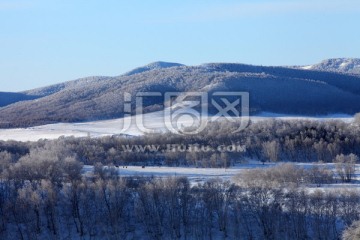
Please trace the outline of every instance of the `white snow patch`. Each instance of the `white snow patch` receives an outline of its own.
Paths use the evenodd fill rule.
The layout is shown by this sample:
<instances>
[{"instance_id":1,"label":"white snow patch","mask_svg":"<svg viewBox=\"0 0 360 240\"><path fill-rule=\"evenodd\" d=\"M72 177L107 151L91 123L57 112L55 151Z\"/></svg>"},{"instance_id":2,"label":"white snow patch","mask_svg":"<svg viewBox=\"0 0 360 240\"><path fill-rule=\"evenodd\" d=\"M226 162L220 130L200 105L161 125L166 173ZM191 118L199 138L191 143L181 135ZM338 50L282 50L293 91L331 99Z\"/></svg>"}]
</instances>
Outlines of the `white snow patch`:
<instances>
[{"instance_id":1,"label":"white snow patch","mask_svg":"<svg viewBox=\"0 0 360 240\"><path fill-rule=\"evenodd\" d=\"M353 120L353 116L351 115L339 113L326 115L312 116L292 115L286 114L282 114L270 112L262 112L256 116L252 116L251 119L253 122L266 120L270 118L282 120L301 120L320 121L339 120L347 123L351 123Z\"/></svg>"},{"instance_id":2,"label":"white snow patch","mask_svg":"<svg viewBox=\"0 0 360 240\"><path fill-rule=\"evenodd\" d=\"M309 70L313 68L313 65L310 65L301 67L300 68L305 70Z\"/></svg>"},{"instance_id":3,"label":"white snow patch","mask_svg":"<svg viewBox=\"0 0 360 240\"><path fill-rule=\"evenodd\" d=\"M346 62L344 62L340 64L340 68L345 68L352 63L348 61Z\"/></svg>"}]
</instances>

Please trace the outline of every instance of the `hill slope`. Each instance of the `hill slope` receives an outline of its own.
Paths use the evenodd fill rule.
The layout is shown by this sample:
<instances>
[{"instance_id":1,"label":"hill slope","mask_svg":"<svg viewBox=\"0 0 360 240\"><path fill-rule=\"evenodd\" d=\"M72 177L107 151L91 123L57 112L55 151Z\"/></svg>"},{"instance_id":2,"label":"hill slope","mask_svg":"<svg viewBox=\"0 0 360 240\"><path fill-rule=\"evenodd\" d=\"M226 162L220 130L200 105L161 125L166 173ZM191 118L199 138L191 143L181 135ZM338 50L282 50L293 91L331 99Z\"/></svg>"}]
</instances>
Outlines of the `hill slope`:
<instances>
[{"instance_id":1,"label":"hill slope","mask_svg":"<svg viewBox=\"0 0 360 240\"><path fill-rule=\"evenodd\" d=\"M262 111L288 114L319 115L338 113L353 114L360 111L360 76L343 74L338 72L330 72L279 67L268 67L239 64L212 63L198 66L176 66L153 69L132 74L127 74L116 77L95 77L82 79L35 90L27 91L25 94L42 95L42 97L32 101L20 102L0 108L0 127L24 127L57 122L74 122L117 118L123 116L123 97L125 91L134 95L139 92L153 91L163 93L167 91L204 91L208 92L219 91L246 91L250 93L250 107L253 114ZM162 98L149 98L144 102L145 112L149 112L163 109Z\"/></svg>"}]
</instances>

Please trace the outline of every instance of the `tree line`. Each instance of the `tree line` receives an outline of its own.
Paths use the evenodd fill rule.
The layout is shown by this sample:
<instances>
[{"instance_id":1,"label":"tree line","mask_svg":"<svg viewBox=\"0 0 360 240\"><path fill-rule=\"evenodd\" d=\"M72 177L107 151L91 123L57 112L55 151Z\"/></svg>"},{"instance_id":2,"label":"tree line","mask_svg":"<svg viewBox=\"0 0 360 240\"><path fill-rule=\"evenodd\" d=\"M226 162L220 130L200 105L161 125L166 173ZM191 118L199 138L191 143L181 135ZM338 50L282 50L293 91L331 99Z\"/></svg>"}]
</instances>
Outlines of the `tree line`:
<instances>
[{"instance_id":1,"label":"tree line","mask_svg":"<svg viewBox=\"0 0 360 240\"><path fill-rule=\"evenodd\" d=\"M98 138L84 138L64 137L54 140L42 140L24 143L11 141L5 142L0 140L0 154L4 155L0 160L14 162L28 155L34 149L40 150L46 148L61 154L69 154L84 164L92 165L99 162L105 165L154 165L212 167L227 167L240 162L247 158L256 159L265 162L269 161L312 162L357 162L360 154L360 121L351 124L338 121L293 121L267 120L269 121L253 122L244 130L238 133L231 133L237 128L236 124L217 122L210 123L206 130L199 134L192 136L184 136L168 133L156 133L135 137L122 135ZM247 151L237 152L227 151L223 152L211 151L166 151L167 144L174 144L186 146L195 145L207 146L215 149L221 145L242 145ZM151 151L145 148L140 151L128 151L126 146L157 146L157 151ZM346 158L349 154L352 158Z\"/></svg>"}]
</instances>

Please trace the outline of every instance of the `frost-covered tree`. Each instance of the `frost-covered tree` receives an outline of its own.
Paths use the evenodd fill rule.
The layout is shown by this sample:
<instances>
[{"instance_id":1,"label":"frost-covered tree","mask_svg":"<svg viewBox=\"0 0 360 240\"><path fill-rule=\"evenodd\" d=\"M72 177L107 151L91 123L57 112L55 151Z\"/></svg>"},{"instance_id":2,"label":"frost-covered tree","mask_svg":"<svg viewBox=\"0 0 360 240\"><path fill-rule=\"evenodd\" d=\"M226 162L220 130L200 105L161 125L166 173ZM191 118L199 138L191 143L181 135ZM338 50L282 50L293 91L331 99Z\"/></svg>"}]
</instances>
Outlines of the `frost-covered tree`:
<instances>
[{"instance_id":1,"label":"frost-covered tree","mask_svg":"<svg viewBox=\"0 0 360 240\"><path fill-rule=\"evenodd\" d=\"M358 161L358 157L354 154L344 155L345 154L340 154L339 156L338 154L334 160L334 161L336 165L336 169L337 173L340 177L343 182L350 182L352 179L354 175L356 166L356 162Z\"/></svg>"},{"instance_id":2,"label":"frost-covered tree","mask_svg":"<svg viewBox=\"0 0 360 240\"><path fill-rule=\"evenodd\" d=\"M357 222L352 223L352 225L346 229L345 230L342 235L342 240L356 240L360 239L360 221L355 221Z\"/></svg>"}]
</instances>

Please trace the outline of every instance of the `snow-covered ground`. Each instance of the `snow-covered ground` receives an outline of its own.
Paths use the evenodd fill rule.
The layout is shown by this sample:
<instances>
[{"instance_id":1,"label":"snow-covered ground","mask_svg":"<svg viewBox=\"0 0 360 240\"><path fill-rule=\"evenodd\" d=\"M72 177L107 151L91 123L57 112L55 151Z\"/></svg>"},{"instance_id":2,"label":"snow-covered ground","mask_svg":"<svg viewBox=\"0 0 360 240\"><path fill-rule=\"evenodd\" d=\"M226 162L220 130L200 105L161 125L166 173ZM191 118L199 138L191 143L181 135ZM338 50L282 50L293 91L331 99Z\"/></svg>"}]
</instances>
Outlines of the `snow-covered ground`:
<instances>
[{"instance_id":1,"label":"snow-covered ground","mask_svg":"<svg viewBox=\"0 0 360 240\"><path fill-rule=\"evenodd\" d=\"M352 115L344 114L339 113L339 114L324 115L314 116L308 116L294 115L282 114L267 112L263 112L259 114L259 115L251 117L251 120L254 121L265 120L271 118L285 120L310 120L319 121L338 120L343 121L349 123L353 121L353 117Z\"/></svg>"},{"instance_id":2,"label":"snow-covered ground","mask_svg":"<svg viewBox=\"0 0 360 240\"><path fill-rule=\"evenodd\" d=\"M131 120L131 126L125 131L123 132L124 118L109 120L78 123L63 123L51 124L27 128L9 129L0 129L0 140L32 141L36 141L40 139L56 139L62 136L87 137L87 136L96 137L109 136L119 134L125 134L135 136L145 133L139 129L135 123L136 121L135 116L125 118L125 122ZM306 120L317 120L321 121L332 120L339 120L347 122L351 122L354 118L350 115L338 114L325 116L311 117L279 114L273 113L265 112L256 116L252 116L251 120L255 122L265 120L270 118L286 120L294 120L299 119ZM160 111L146 114L140 116L143 119L145 128L149 129L148 132L153 132L166 131L166 119L170 119L168 117L164 117L164 111ZM191 125L192 118L179 118L177 123L186 126Z\"/></svg>"},{"instance_id":3,"label":"snow-covered ground","mask_svg":"<svg viewBox=\"0 0 360 240\"><path fill-rule=\"evenodd\" d=\"M259 168L267 168L281 163L267 163L263 165L260 161L250 161L247 163L241 164L228 168L206 168L186 167L182 167L146 166L144 169L140 166L127 166L127 168L120 166L118 170L119 175L125 177L133 176L136 177L158 177L185 176L194 184L205 181L211 178L220 178L224 180L232 180L233 177L245 170ZM353 183L338 183L323 185L320 188L315 186L308 186L309 189L328 189L326 190L345 188L355 188L360 190L360 164L357 164ZM319 163L296 163L296 165L306 168L310 168L316 165L324 165L336 173L335 165L332 163L323 164ZM84 170L85 174L93 173L93 166L85 165Z\"/></svg>"},{"instance_id":4,"label":"snow-covered ground","mask_svg":"<svg viewBox=\"0 0 360 240\"><path fill-rule=\"evenodd\" d=\"M239 166L231 168L223 169L225 168L204 168L186 167L182 167L146 166L144 169L140 166L128 166L127 168L119 167L118 170L119 175L129 177L129 176L148 177L159 177L184 176L189 178L193 182L198 182L203 181L207 179L214 178L218 177L224 179L229 180L241 170L248 169L256 167L268 167L260 165L248 166L248 165L241 167ZM88 165L84 167L85 172L93 172L93 167Z\"/></svg>"},{"instance_id":5,"label":"snow-covered ground","mask_svg":"<svg viewBox=\"0 0 360 240\"><path fill-rule=\"evenodd\" d=\"M51 124L27 128L7 129L0 129L0 140L34 141L41 139L55 139L61 136L88 137L86 136L95 137L109 136L118 134L137 135L142 135L143 133L136 126L135 121L135 117L125 118L125 122L131 120L131 125L129 129L123 132L124 118L110 120L96 121L80 123L61 123ZM164 129L163 116L163 112L153 112L155 113L143 114L144 126L156 130L160 130Z\"/></svg>"}]
</instances>

